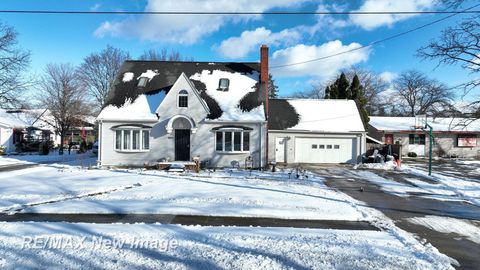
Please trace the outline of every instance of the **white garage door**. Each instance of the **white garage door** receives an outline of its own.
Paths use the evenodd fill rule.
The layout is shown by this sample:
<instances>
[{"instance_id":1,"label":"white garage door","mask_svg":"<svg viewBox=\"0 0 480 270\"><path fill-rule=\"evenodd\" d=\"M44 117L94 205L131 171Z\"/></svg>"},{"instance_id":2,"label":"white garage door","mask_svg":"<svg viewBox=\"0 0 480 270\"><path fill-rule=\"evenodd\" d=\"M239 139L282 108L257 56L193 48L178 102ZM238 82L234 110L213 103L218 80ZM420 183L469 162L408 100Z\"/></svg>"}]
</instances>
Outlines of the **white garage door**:
<instances>
[{"instance_id":1,"label":"white garage door","mask_svg":"<svg viewBox=\"0 0 480 270\"><path fill-rule=\"evenodd\" d=\"M351 163L355 162L356 150L356 139L350 138L296 138L295 143L295 158L296 162L301 163Z\"/></svg>"}]
</instances>

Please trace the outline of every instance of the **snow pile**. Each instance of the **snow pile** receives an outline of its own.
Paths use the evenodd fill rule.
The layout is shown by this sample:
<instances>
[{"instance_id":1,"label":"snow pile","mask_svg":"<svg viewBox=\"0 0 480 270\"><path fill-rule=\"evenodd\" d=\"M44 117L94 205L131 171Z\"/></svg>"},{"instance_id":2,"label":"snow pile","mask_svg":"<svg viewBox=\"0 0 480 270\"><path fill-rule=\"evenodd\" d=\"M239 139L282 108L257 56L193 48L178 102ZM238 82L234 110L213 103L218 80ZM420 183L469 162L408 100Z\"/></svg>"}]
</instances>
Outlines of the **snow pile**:
<instances>
[{"instance_id":1,"label":"snow pile","mask_svg":"<svg viewBox=\"0 0 480 270\"><path fill-rule=\"evenodd\" d=\"M480 160L456 160L456 163L468 165L479 165L480 167Z\"/></svg>"},{"instance_id":2,"label":"snow pile","mask_svg":"<svg viewBox=\"0 0 480 270\"><path fill-rule=\"evenodd\" d=\"M295 130L303 130L316 131L335 132L364 131L364 127L354 100L321 100L309 99L303 100L301 99L287 100L295 109L295 110L300 116L299 123L295 126L288 129Z\"/></svg>"},{"instance_id":3,"label":"snow pile","mask_svg":"<svg viewBox=\"0 0 480 270\"><path fill-rule=\"evenodd\" d=\"M257 107L248 112L242 111L239 107L240 100L247 94L256 90L256 85L258 81L259 75L256 71L251 74L234 73L225 71L217 70L210 71L204 69L201 73L197 73L191 76L190 79L202 82L206 87L206 93L211 97L216 100L223 112L220 118L215 119L219 121L264 121L265 118L263 105ZM219 79L226 78L230 80L228 91L219 91Z\"/></svg>"},{"instance_id":4,"label":"snow pile","mask_svg":"<svg viewBox=\"0 0 480 270\"><path fill-rule=\"evenodd\" d=\"M123 77L122 82L129 82L133 79L134 75L134 73L132 72L125 72Z\"/></svg>"},{"instance_id":5,"label":"snow pile","mask_svg":"<svg viewBox=\"0 0 480 270\"><path fill-rule=\"evenodd\" d=\"M355 169L370 169L389 170L393 170L397 169L397 164L393 161L385 161L387 162L379 163L365 163L359 164L354 166Z\"/></svg>"},{"instance_id":6,"label":"snow pile","mask_svg":"<svg viewBox=\"0 0 480 270\"><path fill-rule=\"evenodd\" d=\"M157 119L156 115L152 113L156 108L151 109L148 102L147 98L144 94L140 94L133 102L129 99L120 107L109 105L103 109L96 119L101 120L107 120L140 121L156 121Z\"/></svg>"},{"instance_id":7,"label":"snow pile","mask_svg":"<svg viewBox=\"0 0 480 270\"><path fill-rule=\"evenodd\" d=\"M423 226L430 229L440 232L445 233L454 233L465 237L471 241L480 244L480 227L477 226L466 220L457 219L448 217L432 216L426 216L424 217L420 217L408 218L407 220L412 223Z\"/></svg>"},{"instance_id":8,"label":"snow pile","mask_svg":"<svg viewBox=\"0 0 480 270\"><path fill-rule=\"evenodd\" d=\"M154 70L147 70L147 71L142 73L137 79L139 79L143 77L150 79L149 80L150 82L153 78L153 77L157 76L159 74L157 70L153 71Z\"/></svg>"},{"instance_id":9,"label":"snow pile","mask_svg":"<svg viewBox=\"0 0 480 270\"><path fill-rule=\"evenodd\" d=\"M233 227L209 227L151 224L108 224L30 223L0 223L0 265L1 269L34 268L40 265L44 268L79 269L268 269L451 269L448 258L432 248L400 239L388 232L314 229Z\"/></svg>"}]
</instances>

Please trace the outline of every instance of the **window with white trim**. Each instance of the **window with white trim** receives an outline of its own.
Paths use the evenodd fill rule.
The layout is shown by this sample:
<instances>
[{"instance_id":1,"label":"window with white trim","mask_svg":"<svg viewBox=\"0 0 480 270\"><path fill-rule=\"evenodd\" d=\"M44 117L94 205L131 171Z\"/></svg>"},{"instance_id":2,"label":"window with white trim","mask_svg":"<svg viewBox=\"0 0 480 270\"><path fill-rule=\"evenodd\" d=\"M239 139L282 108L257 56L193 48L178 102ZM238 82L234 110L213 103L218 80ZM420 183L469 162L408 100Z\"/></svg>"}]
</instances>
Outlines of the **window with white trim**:
<instances>
[{"instance_id":1,"label":"window with white trim","mask_svg":"<svg viewBox=\"0 0 480 270\"><path fill-rule=\"evenodd\" d=\"M178 95L178 107L188 107L188 92L185 90L181 90Z\"/></svg>"},{"instance_id":2,"label":"window with white trim","mask_svg":"<svg viewBox=\"0 0 480 270\"><path fill-rule=\"evenodd\" d=\"M150 130L144 129L116 129L115 132L115 150L120 151L133 151L131 152L140 151L145 151L149 150L149 138Z\"/></svg>"},{"instance_id":3,"label":"window with white trim","mask_svg":"<svg viewBox=\"0 0 480 270\"><path fill-rule=\"evenodd\" d=\"M249 148L250 142L250 132L241 130L220 130L216 132L215 138L216 140L215 147L216 151L227 152L248 152L250 147Z\"/></svg>"}]
</instances>

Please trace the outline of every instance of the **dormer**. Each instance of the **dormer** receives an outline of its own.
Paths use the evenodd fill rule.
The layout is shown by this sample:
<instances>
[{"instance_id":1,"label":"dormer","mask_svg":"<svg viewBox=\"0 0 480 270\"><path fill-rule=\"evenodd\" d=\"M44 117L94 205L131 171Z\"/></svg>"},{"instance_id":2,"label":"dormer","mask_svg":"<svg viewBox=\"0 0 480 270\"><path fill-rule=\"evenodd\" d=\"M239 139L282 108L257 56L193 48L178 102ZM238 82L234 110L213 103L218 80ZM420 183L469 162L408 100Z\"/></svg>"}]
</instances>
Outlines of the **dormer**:
<instances>
[{"instance_id":1,"label":"dormer","mask_svg":"<svg viewBox=\"0 0 480 270\"><path fill-rule=\"evenodd\" d=\"M138 87L145 87L149 79L150 78L144 77L140 77L138 81Z\"/></svg>"},{"instance_id":2,"label":"dormer","mask_svg":"<svg viewBox=\"0 0 480 270\"><path fill-rule=\"evenodd\" d=\"M229 84L230 82L228 78L221 78L219 81L219 86L217 90L220 91L224 91L224 92L228 91L229 87Z\"/></svg>"}]
</instances>

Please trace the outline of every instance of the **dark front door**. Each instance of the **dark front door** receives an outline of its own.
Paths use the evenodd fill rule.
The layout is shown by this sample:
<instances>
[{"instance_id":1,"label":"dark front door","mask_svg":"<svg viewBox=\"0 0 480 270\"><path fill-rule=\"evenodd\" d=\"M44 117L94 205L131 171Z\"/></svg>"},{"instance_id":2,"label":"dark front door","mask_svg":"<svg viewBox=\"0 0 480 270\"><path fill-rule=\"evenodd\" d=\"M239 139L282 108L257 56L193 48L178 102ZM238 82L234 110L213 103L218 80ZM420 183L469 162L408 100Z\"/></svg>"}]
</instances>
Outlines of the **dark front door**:
<instances>
[{"instance_id":1,"label":"dark front door","mask_svg":"<svg viewBox=\"0 0 480 270\"><path fill-rule=\"evenodd\" d=\"M175 160L178 161L189 161L190 159L190 130L188 129L175 129Z\"/></svg>"}]
</instances>

